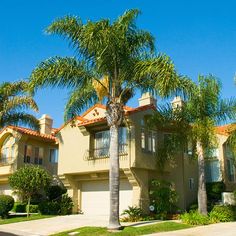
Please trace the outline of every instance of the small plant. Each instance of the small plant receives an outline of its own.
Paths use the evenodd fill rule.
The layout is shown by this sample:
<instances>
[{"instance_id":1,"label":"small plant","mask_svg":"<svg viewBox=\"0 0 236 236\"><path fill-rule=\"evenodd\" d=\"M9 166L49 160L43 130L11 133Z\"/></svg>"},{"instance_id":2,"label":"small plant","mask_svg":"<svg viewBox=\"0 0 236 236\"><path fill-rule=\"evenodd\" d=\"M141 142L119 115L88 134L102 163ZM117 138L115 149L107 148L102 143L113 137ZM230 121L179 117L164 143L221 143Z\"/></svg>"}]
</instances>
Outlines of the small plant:
<instances>
[{"instance_id":1,"label":"small plant","mask_svg":"<svg viewBox=\"0 0 236 236\"><path fill-rule=\"evenodd\" d=\"M67 194L63 194L61 197L59 202L60 206L59 214L62 215L67 215L72 214L73 202L71 198L71 196L70 198Z\"/></svg>"},{"instance_id":2,"label":"small plant","mask_svg":"<svg viewBox=\"0 0 236 236\"><path fill-rule=\"evenodd\" d=\"M138 207L134 206L133 208L133 206L129 206L128 209L124 210L121 215L123 215L126 217L122 218L122 221L129 222L136 222L141 220L143 215L142 209Z\"/></svg>"},{"instance_id":3,"label":"small plant","mask_svg":"<svg viewBox=\"0 0 236 236\"><path fill-rule=\"evenodd\" d=\"M13 208L14 204L14 198L12 196L8 195L0 195L0 214L1 218L7 218L8 216L9 211Z\"/></svg>"},{"instance_id":4,"label":"small plant","mask_svg":"<svg viewBox=\"0 0 236 236\"><path fill-rule=\"evenodd\" d=\"M207 195L209 201L215 201L213 202L220 201L221 199L221 195L223 191L224 193L225 188L225 184L222 182L212 182L210 183L206 183L206 187Z\"/></svg>"},{"instance_id":5,"label":"small plant","mask_svg":"<svg viewBox=\"0 0 236 236\"><path fill-rule=\"evenodd\" d=\"M30 213L38 213L39 211L39 209L38 205L28 205L30 206L27 205L26 207L26 211ZM28 208L29 206L29 210Z\"/></svg>"},{"instance_id":6,"label":"small plant","mask_svg":"<svg viewBox=\"0 0 236 236\"><path fill-rule=\"evenodd\" d=\"M210 217L201 214L197 211L190 211L189 213L185 213L180 216L180 217L183 222L184 223L192 225L206 225L210 223L209 218Z\"/></svg>"},{"instance_id":7,"label":"small plant","mask_svg":"<svg viewBox=\"0 0 236 236\"><path fill-rule=\"evenodd\" d=\"M60 210L60 204L58 202L50 201L44 201L39 204L39 210L42 215L58 215Z\"/></svg>"},{"instance_id":8,"label":"small plant","mask_svg":"<svg viewBox=\"0 0 236 236\"><path fill-rule=\"evenodd\" d=\"M209 215L210 219L212 223L224 222L228 222L233 221L236 219L236 207L232 206L224 206L216 205L212 210Z\"/></svg>"},{"instance_id":9,"label":"small plant","mask_svg":"<svg viewBox=\"0 0 236 236\"><path fill-rule=\"evenodd\" d=\"M164 220L166 216L169 213L175 213L176 209L177 209L176 205L178 198L176 191L173 188L172 184L166 181L152 180L150 185L150 189L149 194L151 203L154 207L155 208L154 213L161 215L161 216Z\"/></svg>"},{"instance_id":10,"label":"small plant","mask_svg":"<svg viewBox=\"0 0 236 236\"><path fill-rule=\"evenodd\" d=\"M18 213L25 213L26 211L26 205L28 204L25 203L15 202L13 207L12 211Z\"/></svg>"}]
</instances>

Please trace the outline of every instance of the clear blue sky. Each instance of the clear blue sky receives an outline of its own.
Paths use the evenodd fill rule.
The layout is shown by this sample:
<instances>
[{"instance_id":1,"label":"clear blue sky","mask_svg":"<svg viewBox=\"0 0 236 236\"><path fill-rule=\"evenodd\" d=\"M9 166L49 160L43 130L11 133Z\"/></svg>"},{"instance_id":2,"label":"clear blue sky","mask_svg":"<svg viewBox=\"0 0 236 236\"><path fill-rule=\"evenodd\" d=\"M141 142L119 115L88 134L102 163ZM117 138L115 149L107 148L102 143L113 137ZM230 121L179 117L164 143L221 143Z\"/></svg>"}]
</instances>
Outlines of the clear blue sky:
<instances>
[{"instance_id":1,"label":"clear blue sky","mask_svg":"<svg viewBox=\"0 0 236 236\"><path fill-rule=\"evenodd\" d=\"M68 46L67 42L58 37L45 35L44 30L54 19L68 14L80 16L85 22L87 19L96 20L103 18L113 19L122 14L126 9L137 8L143 12L139 17L137 22L138 26L151 32L156 39L156 46L158 51L168 54L174 62L179 73L186 75L195 80L199 74L211 74L215 75L221 79L223 83L223 97L235 96L236 87L233 82L233 78L236 71L236 1L215 1L207 0L190 1L172 0L168 1L150 0L60 0L54 1L50 0L0 0L0 81L14 81L23 78L28 78L32 70L38 63L52 56L58 55L63 56L72 56L73 52ZM57 127L63 123L63 111L68 92L64 90L56 90L47 89L39 91L35 96L41 112L35 116L39 117L45 113L50 114L54 119L54 126ZM129 105L137 106L136 97Z\"/></svg>"}]
</instances>

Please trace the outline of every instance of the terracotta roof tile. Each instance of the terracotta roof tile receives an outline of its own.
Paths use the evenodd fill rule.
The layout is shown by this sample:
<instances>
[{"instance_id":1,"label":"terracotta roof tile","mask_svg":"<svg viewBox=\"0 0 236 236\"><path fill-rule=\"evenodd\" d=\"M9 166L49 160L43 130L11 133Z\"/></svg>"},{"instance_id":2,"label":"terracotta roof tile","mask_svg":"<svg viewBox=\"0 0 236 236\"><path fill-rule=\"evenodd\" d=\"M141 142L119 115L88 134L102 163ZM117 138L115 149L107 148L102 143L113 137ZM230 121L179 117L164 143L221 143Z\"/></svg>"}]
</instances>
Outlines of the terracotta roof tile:
<instances>
[{"instance_id":1,"label":"terracotta roof tile","mask_svg":"<svg viewBox=\"0 0 236 236\"><path fill-rule=\"evenodd\" d=\"M236 123L232 123L234 124L229 124L221 126L219 126L215 127L215 130L217 134L228 136L230 133L231 132L234 130L236 130Z\"/></svg>"},{"instance_id":2,"label":"terracotta roof tile","mask_svg":"<svg viewBox=\"0 0 236 236\"><path fill-rule=\"evenodd\" d=\"M8 126L4 128L1 132L2 132L8 128L9 128L18 132L23 133L21 134L26 134L28 135L42 138L54 141L57 141L56 137L52 135L39 133L40 132L31 129L22 127L14 126Z\"/></svg>"}]
</instances>

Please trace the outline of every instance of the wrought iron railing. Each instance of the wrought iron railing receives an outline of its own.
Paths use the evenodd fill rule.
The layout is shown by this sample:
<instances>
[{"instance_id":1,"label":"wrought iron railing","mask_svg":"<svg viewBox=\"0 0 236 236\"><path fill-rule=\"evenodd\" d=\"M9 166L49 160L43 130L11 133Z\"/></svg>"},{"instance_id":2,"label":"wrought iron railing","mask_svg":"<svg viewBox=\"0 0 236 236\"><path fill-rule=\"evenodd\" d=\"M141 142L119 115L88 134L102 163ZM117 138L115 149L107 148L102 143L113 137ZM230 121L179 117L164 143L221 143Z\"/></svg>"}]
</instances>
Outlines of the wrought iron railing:
<instances>
[{"instance_id":1,"label":"wrought iron railing","mask_svg":"<svg viewBox=\"0 0 236 236\"><path fill-rule=\"evenodd\" d=\"M0 165L5 165L13 163L12 162L12 158L8 158L0 157Z\"/></svg>"},{"instance_id":2,"label":"wrought iron railing","mask_svg":"<svg viewBox=\"0 0 236 236\"><path fill-rule=\"evenodd\" d=\"M106 147L102 148L97 148L91 149L86 151L85 159L88 160L100 159L105 158L109 158L109 147ZM123 156L128 155L128 144L120 144L119 147L119 156Z\"/></svg>"}]
</instances>

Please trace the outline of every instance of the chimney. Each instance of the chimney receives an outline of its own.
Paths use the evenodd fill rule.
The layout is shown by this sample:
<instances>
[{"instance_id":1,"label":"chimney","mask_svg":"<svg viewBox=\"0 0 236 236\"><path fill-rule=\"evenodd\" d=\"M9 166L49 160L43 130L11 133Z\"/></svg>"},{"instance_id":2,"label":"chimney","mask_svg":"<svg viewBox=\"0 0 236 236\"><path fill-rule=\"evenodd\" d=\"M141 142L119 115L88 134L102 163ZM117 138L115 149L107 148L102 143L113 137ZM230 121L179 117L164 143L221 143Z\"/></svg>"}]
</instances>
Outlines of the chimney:
<instances>
[{"instance_id":1,"label":"chimney","mask_svg":"<svg viewBox=\"0 0 236 236\"><path fill-rule=\"evenodd\" d=\"M45 134L51 134L52 130L53 119L48 115L44 114L39 120L40 128L40 133Z\"/></svg>"},{"instance_id":2,"label":"chimney","mask_svg":"<svg viewBox=\"0 0 236 236\"><path fill-rule=\"evenodd\" d=\"M152 105L156 106L156 99L148 92L144 93L143 93L140 99L138 99L139 101L139 106Z\"/></svg>"},{"instance_id":3,"label":"chimney","mask_svg":"<svg viewBox=\"0 0 236 236\"><path fill-rule=\"evenodd\" d=\"M175 109L183 107L184 103L184 102L181 98L180 96L176 96L171 102L172 108Z\"/></svg>"}]
</instances>

